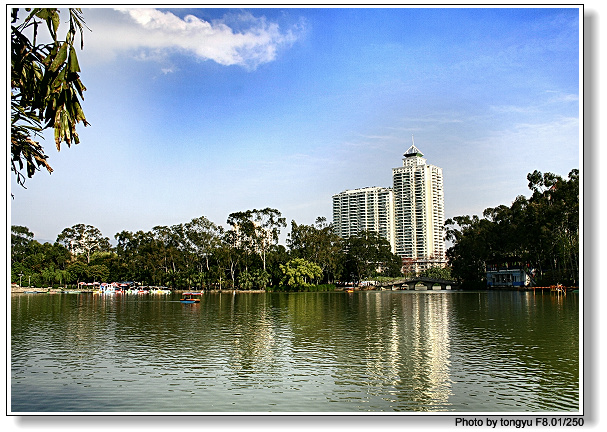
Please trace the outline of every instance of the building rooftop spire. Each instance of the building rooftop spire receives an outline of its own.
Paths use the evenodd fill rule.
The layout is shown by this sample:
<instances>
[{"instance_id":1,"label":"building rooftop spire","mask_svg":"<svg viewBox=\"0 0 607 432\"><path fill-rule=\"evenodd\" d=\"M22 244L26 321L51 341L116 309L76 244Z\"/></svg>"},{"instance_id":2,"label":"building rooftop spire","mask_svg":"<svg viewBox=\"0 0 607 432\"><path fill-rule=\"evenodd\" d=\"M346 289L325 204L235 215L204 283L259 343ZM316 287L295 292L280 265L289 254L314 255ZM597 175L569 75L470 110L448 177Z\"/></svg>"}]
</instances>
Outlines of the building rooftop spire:
<instances>
[{"instance_id":1,"label":"building rooftop spire","mask_svg":"<svg viewBox=\"0 0 607 432\"><path fill-rule=\"evenodd\" d=\"M405 157L409 157L416 156L423 157L423 153L415 146L414 141L413 134L412 136L412 144L411 146L404 154Z\"/></svg>"}]
</instances>

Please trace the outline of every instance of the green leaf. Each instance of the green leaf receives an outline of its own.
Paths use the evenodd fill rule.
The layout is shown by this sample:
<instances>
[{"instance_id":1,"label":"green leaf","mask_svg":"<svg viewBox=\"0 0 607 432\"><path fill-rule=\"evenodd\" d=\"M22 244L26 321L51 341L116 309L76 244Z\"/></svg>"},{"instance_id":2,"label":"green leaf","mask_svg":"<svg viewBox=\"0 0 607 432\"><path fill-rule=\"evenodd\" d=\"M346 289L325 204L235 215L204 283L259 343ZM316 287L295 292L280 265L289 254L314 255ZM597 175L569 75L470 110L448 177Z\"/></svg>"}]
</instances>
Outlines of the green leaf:
<instances>
[{"instance_id":1,"label":"green leaf","mask_svg":"<svg viewBox=\"0 0 607 432\"><path fill-rule=\"evenodd\" d=\"M59 25L60 21L59 14L56 9L54 9L51 15L52 22L54 34L56 35Z\"/></svg>"},{"instance_id":2,"label":"green leaf","mask_svg":"<svg viewBox=\"0 0 607 432\"><path fill-rule=\"evenodd\" d=\"M51 10L47 8L37 8L33 10L31 15L34 15L41 19L46 20L50 17L51 13Z\"/></svg>"},{"instance_id":3,"label":"green leaf","mask_svg":"<svg viewBox=\"0 0 607 432\"><path fill-rule=\"evenodd\" d=\"M73 82L81 98L84 99L83 92L86 91L86 87L82 84L81 80L79 78Z\"/></svg>"},{"instance_id":4,"label":"green leaf","mask_svg":"<svg viewBox=\"0 0 607 432\"><path fill-rule=\"evenodd\" d=\"M54 133L54 137L57 149L60 150L61 135L61 131L59 126L57 123L57 118L55 121Z\"/></svg>"},{"instance_id":5,"label":"green leaf","mask_svg":"<svg viewBox=\"0 0 607 432\"><path fill-rule=\"evenodd\" d=\"M66 61L67 57L67 53L68 45L67 43L63 43L60 48L56 56L53 60L49 68L50 71L54 72L58 70L63 64Z\"/></svg>"},{"instance_id":6,"label":"green leaf","mask_svg":"<svg viewBox=\"0 0 607 432\"><path fill-rule=\"evenodd\" d=\"M59 15L57 9L51 8L41 8L39 9L34 9L33 14L46 22L52 37L56 41L56 36L60 21Z\"/></svg>"},{"instance_id":7,"label":"green leaf","mask_svg":"<svg viewBox=\"0 0 607 432\"><path fill-rule=\"evenodd\" d=\"M76 53L76 51L73 46L69 48L71 49L70 50L68 62L68 71L76 73L81 71L79 65Z\"/></svg>"}]
</instances>

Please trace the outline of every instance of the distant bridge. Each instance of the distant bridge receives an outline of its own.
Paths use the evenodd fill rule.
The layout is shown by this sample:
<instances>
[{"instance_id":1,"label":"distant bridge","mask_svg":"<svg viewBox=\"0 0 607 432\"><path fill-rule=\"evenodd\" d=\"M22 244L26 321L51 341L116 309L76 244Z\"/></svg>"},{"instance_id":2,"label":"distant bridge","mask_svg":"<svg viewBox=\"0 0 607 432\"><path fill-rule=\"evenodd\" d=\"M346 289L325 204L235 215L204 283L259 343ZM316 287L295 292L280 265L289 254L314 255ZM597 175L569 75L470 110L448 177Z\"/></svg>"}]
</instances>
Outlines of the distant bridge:
<instances>
[{"instance_id":1,"label":"distant bridge","mask_svg":"<svg viewBox=\"0 0 607 432\"><path fill-rule=\"evenodd\" d=\"M459 286L458 282L453 280L437 279L422 277L416 277L418 278L401 279L393 281L380 283L375 286L396 289L415 290L416 285L423 284L428 290L432 290L434 286L440 286L441 290L446 290L449 286L452 290Z\"/></svg>"}]
</instances>

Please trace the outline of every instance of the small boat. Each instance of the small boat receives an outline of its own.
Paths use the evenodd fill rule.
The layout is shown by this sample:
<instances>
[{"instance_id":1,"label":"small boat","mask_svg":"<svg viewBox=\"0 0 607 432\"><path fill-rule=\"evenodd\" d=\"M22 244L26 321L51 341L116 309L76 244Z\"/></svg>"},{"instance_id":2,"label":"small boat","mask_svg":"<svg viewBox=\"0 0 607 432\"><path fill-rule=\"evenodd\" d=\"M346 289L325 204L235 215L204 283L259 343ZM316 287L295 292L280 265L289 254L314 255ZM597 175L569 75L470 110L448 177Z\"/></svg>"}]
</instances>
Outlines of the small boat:
<instances>
[{"instance_id":1,"label":"small boat","mask_svg":"<svg viewBox=\"0 0 607 432\"><path fill-rule=\"evenodd\" d=\"M104 294L115 294L118 292L117 285L116 283L100 283L99 293Z\"/></svg>"},{"instance_id":2,"label":"small boat","mask_svg":"<svg viewBox=\"0 0 607 432\"><path fill-rule=\"evenodd\" d=\"M200 296L203 294L200 292L196 293L194 292L190 292L188 293L184 293L183 295L184 297L180 299L181 304L182 303L199 303L201 299L194 296Z\"/></svg>"},{"instance_id":3,"label":"small boat","mask_svg":"<svg viewBox=\"0 0 607 432\"><path fill-rule=\"evenodd\" d=\"M169 294L172 292L168 289L164 288L155 288L149 291L152 294Z\"/></svg>"}]
</instances>

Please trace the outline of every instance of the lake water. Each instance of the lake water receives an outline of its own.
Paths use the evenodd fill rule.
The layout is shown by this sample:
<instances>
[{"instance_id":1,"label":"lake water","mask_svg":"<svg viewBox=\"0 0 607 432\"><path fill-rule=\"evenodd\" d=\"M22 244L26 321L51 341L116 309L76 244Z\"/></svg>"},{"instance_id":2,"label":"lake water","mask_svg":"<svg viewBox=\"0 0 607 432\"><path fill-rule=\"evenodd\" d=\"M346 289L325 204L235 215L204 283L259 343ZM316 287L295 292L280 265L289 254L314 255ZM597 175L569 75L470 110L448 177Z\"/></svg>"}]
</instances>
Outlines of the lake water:
<instances>
[{"instance_id":1,"label":"lake water","mask_svg":"<svg viewBox=\"0 0 607 432\"><path fill-rule=\"evenodd\" d=\"M178 295L11 294L11 354L10 413L64 412L69 413L214 413L361 413L469 413L474 412L499 413L581 413L579 387L579 295L505 291L474 292L448 291L370 291L350 293L206 293L199 304L181 304Z\"/></svg>"}]
</instances>

